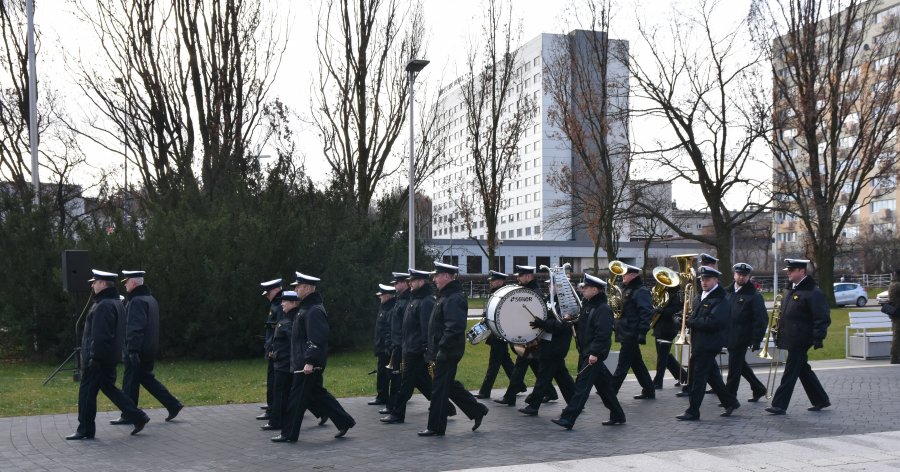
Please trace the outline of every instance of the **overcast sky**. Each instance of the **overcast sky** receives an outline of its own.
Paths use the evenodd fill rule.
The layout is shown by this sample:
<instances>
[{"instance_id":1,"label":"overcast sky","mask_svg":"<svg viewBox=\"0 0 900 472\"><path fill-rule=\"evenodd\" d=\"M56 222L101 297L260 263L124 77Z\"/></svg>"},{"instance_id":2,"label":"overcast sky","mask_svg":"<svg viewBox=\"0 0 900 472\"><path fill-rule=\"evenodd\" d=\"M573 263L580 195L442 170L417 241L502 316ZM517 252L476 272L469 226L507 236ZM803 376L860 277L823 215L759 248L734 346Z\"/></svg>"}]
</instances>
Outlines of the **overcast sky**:
<instances>
[{"instance_id":1,"label":"overcast sky","mask_svg":"<svg viewBox=\"0 0 900 472\"><path fill-rule=\"evenodd\" d=\"M420 75L417 90L423 87L434 88L455 78L464 67L466 51L471 38L477 37L483 12L482 0L424 0L428 48L427 58L432 62ZM291 35L281 69L274 85L273 94L279 96L287 105L304 115L310 104L310 87L317 63L314 44L317 25L316 16L319 2L315 0L268 0L278 9L280 19L290 25ZM67 91L70 111L82 108L74 105L81 101L61 61L61 50L79 49L82 57L91 57L97 43L72 13L72 0L39 2L35 21L43 35L43 48L38 75L50 80L57 88ZM620 1L610 31L610 37L628 40L634 53L641 55L641 42L636 30L636 18L639 14L647 24L664 24L672 15L672 4L686 7L693 4L693 0L642 0L638 1ZM522 21L522 42L528 41L543 32L560 33L572 29L573 21L567 13L569 0L514 0L514 12ZM305 151L307 168L316 181L325 181L329 169L324 161L315 157L321 152L313 130L299 130L302 147ZM749 0L725 0L721 9L721 25L733 24L747 14ZM633 124L634 141L639 142L651 136L660 136L667 132L664 123L641 122ZM91 160L97 165L121 167L121 156L105 155L99 151ZM702 206L702 201L679 199L680 206ZM675 193L698 195L685 185L677 185Z\"/></svg>"}]
</instances>

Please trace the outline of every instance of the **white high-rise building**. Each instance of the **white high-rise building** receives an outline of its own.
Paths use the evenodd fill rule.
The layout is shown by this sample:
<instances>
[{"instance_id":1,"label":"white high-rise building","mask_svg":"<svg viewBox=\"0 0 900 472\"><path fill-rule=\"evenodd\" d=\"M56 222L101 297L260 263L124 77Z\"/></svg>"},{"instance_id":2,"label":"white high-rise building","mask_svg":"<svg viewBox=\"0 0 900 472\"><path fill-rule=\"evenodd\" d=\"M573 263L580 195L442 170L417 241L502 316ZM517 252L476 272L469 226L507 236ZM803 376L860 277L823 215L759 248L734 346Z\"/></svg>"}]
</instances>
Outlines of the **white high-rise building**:
<instances>
[{"instance_id":1,"label":"white high-rise building","mask_svg":"<svg viewBox=\"0 0 900 472\"><path fill-rule=\"evenodd\" d=\"M518 145L519 169L508 182L503 194L506 204L500 214L497 231L500 240L530 240L561 241L582 240L587 238L583 231L578 231L571 222L574 217L570 197L556 190L548 182L548 177L556 170L574 165L569 141L549 118L556 105L546 86L544 66L558 57L557 51L569 44L568 38L585 38L589 35L606 36L604 32L576 30L566 35L542 34L521 46L517 52L518 88L536 104L537 111ZM475 177L472 167L474 163L467 146L466 110L460 87L461 79L457 79L448 88L442 106L445 116L447 143L451 164L440 171L422 188L433 201L432 239L459 240L471 237L457 201L462 192L477 193L476 187L470 183ZM610 53L607 77L610 94L608 109L610 148L628 149L627 114L619 113L628 107L627 80L627 67L616 59L617 54ZM482 215L473 215L472 219L471 238L486 239L487 229ZM627 41L610 40L609 50L627 51Z\"/></svg>"}]
</instances>

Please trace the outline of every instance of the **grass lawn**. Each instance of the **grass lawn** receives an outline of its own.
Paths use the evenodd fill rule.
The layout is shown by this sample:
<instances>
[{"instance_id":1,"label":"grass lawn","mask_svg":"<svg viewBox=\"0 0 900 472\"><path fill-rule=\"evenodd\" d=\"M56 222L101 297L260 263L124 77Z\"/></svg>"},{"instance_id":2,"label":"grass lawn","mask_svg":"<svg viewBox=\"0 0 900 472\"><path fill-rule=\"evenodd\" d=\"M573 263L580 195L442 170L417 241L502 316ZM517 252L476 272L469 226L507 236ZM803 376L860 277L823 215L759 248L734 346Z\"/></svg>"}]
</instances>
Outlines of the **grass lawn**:
<instances>
[{"instance_id":1,"label":"grass lawn","mask_svg":"<svg viewBox=\"0 0 900 472\"><path fill-rule=\"evenodd\" d=\"M213 362L187 360L158 362L155 371L159 379L187 406L263 402L265 395L265 360L259 359ZM41 383L57 365L53 364L3 361L0 376L0 417L71 412L76 412L78 383L72 382L70 373L64 371L44 387ZM366 375L375 368L375 357L367 352L339 353L331 355L325 377L327 387L336 397L374 396L374 375ZM810 351L810 360L837 359L844 357L844 329L848 321L848 309L835 309L831 311L832 323L823 349ZM459 367L457 378L470 390L476 390L480 385L487 362L489 347L483 343L476 346L467 345L467 352ZM642 353L649 368L655 369L655 348L651 335L646 345L642 346ZM150 408L162 407L152 396L142 391L140 406ZM98 409L102 411L115 409L104 395L99 395ZM574 367L577 363L574 345L568 357L568 363L574 375ZM507 379L501 373L494 388L506 387ZM530 371L525 381L530 387L535 381ZM618 350L618 344L614 343L613 350Z\"/></svg>"}]
</instances>

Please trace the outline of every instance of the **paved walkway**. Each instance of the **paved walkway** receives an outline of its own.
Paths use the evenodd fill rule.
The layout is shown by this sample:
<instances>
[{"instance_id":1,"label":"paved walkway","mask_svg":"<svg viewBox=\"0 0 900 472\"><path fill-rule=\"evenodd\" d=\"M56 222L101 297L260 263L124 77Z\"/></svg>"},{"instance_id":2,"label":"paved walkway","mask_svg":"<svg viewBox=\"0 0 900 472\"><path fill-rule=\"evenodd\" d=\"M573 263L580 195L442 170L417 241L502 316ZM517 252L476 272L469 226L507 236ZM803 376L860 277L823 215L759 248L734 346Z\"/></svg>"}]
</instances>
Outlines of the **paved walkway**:
<instances>
[{"instance_id":1,"label":"paved walkway","mask_svg":"<svg viewBox=\"0 0 900 472\"><path fill-rule=\"evenodd\" d=\"M332 439L336 429L306 421L297 444L273 444L267 440L273 434L259 430L258 405L230 405L186 408L175 422L164 423L164 410L149 411L153 420L139 436L129 437L130 427L108 425L118 412L98 413L97 440L76 442L62 439L76 428L76 414L0 418L0 471L14 470L85 471L114 470L250 470L433 471L517 465L516 470L578 470L661 469L661 464L681 464L694 471L719 464L717 470L763 470L754 463L793 464L778 467L795 470L844 464L839 470L886 470L897 465L900 432L900 367L881 361L838 361L821 361L813 364L834 406L819 413L806 412L809 403L799 384L787 416L770 416L762 410L768 403L744 403L732 418L719 418L716 398L708 395L701 410L702 421L683 423L673 419L685 409L687 400L674 397L671 379L652 402L631 399L640 389L634 380L625 383L619 395L629 420L625 426L610 428L598 424L608 415L597 397L591 399L573 431L565 431L550 422L564 405L546 404L538 417L525 417L512 408L489 403L490 412L478 432L470 432L471 422L460 416L450 420L446 438L418 438L414 432L425 428L427 403L419 396L413 398L405 425L379 424L376 407L366 405L367 397L340 400L359 423L344 439ZM850 453L841 457L841 444L858 445L865 451L882 451L881 456ZM873 468L863 467L846 457L870 457ZM733 468L714 461L730 459ZM748 398L744 385L739 398Z\"/></svg>"}]
</instances>

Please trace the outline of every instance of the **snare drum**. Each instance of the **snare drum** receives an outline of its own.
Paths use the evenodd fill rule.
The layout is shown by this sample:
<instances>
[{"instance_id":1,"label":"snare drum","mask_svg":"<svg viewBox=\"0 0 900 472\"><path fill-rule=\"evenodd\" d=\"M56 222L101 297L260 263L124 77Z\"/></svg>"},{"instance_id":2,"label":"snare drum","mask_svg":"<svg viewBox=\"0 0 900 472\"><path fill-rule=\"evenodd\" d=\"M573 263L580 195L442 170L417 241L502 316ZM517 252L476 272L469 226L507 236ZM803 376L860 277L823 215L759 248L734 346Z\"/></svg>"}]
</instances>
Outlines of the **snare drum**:
<instances>
[{"instance_id":1,"label":"snare drum","mask_svg":"<svg viewBox=\"0 0 900 472\"><path fill-rule=\"evenodd\" d=\"M476 345L486 340L491 334L491 332L487 325L487 321L483 319L481 321L470 328L467 333L467 337L470 344Z\"/></svg>"},{"instance_id":2,"label":"snare drum","mask_svg":"<svg viewBox=\"0 0 900 472\"><path fill-rule=\"evenodd\" d=\"M529 323L536 318L547 320L548 313L544 299L540 294L528 288L512 285L508 285L497 290L488 301L486 323L491 332L507 342L518 344L526 344L535 340L541 335L542 330L531 327Z\"/></svg>"}]
</instances>

